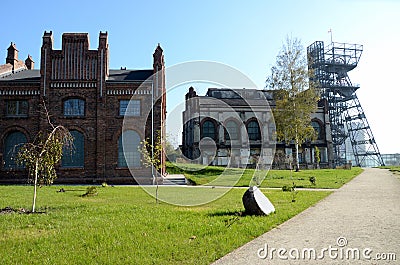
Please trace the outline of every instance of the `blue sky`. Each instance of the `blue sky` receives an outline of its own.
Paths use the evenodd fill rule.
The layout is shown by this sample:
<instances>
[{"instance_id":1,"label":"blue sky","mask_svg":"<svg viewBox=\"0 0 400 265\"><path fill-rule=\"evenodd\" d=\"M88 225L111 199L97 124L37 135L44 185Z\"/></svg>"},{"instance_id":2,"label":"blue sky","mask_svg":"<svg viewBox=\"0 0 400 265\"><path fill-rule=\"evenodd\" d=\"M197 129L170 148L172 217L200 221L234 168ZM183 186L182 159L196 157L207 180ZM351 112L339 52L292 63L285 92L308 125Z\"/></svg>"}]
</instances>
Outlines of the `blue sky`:
<instances>
[{"instance_id":1,"label":"blue sky","mask_svg":"<svg viewBox=\"0 0 400 265\"><path fill-rule=\"evenodd\" d=\"M287 34L300 38L305 47L317 40L330 41L329 28L333 30L333 41L364 44L364 51L358 67L349 74L352 82L361 84L361 89L357 93L371 126L379 147L382 153L393 153L400 152L400 141L397 137L400 125L398 115L399 93L398 70L400 39L400 1L392 0L368 0L292 1L288 0L274 1L207 1L79 1L6 1L1 4L3 26L0 29L0 63L6 56L6 51L11 41L15 42L20 52L20 58L25 59L28 53L32 55L38 67L43 31L53 30L56 50L61 47L61 36L63 32L89 32L92 50L97 48L99 31L109 31L110 59L111 68L139 69L152 67L152 54L158 42L164 48L167 67L187 61L204 60L220 62L236 68L252 79L259 88L263 88L268 74ZM170 110L179 101L174 97L168 101ZM185 91L180 91L182 103Z\"/></svg>"}]
</instances>

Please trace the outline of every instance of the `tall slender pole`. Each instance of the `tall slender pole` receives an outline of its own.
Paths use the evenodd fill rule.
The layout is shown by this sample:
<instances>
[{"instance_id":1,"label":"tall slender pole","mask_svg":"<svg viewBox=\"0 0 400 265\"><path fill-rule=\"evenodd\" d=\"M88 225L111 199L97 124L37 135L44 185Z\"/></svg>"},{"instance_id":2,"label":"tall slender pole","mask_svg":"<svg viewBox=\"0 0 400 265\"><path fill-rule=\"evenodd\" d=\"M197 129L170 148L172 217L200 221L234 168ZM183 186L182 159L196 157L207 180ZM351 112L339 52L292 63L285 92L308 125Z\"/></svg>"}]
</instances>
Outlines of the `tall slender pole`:
<instances>
[{"instance_id":1,"label":"tall slender pole","mask_svg":"<svg viewBox=\"0 0 400 265\"><path fill-rule=\"evenodd\" d=\"M152 89L151 98L152 96L151 103L151 155L153 162L154 160L154 84L152 85ZM154 167L152 164L151 169L153 180L153 184L155 180L156 180L154 176ZM156 84L157 82L157 71L156 73Z\"/></svg>"},{"instance_id":2,"label":"tall slender pole","mask_svg":"<svg viewBox=\"0 0 400 265\"><path fill-rule=\"evenodd\" d=\"M152 86L153 90L152 97L152 158L153 162L155 161L154 158L154 86ZM158 182L158 175L154 176L154 165L152 167L153 180L155 176L156 190L156 203L158 203L158 187L159 189ZM158 64L156 67L156 90L158 90ZM155 172L156 175L158 173L156 172Z\"/></svg>"}]
</instances>

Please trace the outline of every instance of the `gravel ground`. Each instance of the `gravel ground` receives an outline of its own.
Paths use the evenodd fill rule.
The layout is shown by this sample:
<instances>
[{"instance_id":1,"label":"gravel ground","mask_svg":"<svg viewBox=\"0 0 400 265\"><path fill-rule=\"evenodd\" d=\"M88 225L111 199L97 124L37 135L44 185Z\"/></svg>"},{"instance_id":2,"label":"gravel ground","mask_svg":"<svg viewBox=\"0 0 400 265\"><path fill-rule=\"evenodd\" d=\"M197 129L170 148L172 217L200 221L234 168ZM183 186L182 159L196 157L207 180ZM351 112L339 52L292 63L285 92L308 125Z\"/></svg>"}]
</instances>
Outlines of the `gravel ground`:
<instances>
[{"instance_id":1,"label":"gravel ground","mask_svg":"<svg viewBox=\"0 0 400 265\"><path fill-rule=\"evenodd\" d=\"M228 264L374 264L400 264L400 180L387 170L367 168L364 172L320 202L274 229L230 253L214 263L215 265Z\"/></svg>"}]
</instances>

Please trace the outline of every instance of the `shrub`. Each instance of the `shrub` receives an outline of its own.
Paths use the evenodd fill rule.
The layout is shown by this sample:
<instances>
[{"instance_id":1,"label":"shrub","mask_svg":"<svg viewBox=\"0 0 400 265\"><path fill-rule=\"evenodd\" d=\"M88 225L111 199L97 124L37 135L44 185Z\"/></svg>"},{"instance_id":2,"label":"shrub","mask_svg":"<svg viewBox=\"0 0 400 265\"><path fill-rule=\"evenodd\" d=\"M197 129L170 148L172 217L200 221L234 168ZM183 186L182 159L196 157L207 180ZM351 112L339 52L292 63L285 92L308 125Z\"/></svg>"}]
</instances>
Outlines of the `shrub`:
<instances>
[{"instance_id":1,"label":"shrub","mask_svg":"<svg viewBox=\"0 0 400 265\"><path fill-rule=\"evenodd\" d=\"M296 200L297 191L295 190L296 186L294 182L293 181L292 186L288 186L286 185L282 186L282 191L285 192L290 192L291 194L291 201L293 202L297 201Z\"/></svg>"},{"instance_id":2,"label":"shrub","mask_svg":"<svg viewBox=\"0 0 400 265\"><path fill-rule=\"evenodd\" d=\"M97 188L94 186L90 186L86 189L86 193L85 193L82 195L80 196L84 197L89 196L93 196L97 195Z\"/></svg>"},{"instance_id":3,"label":"shrub","mask_svg":"<svg viewBox=\"0 0 400 265\"><path fill-rule=\"evenodd\" d=\"M316 177L314 176L310 176L309 179L310 183L315 186L316 184Z\"/></svg>"}]
</instances>

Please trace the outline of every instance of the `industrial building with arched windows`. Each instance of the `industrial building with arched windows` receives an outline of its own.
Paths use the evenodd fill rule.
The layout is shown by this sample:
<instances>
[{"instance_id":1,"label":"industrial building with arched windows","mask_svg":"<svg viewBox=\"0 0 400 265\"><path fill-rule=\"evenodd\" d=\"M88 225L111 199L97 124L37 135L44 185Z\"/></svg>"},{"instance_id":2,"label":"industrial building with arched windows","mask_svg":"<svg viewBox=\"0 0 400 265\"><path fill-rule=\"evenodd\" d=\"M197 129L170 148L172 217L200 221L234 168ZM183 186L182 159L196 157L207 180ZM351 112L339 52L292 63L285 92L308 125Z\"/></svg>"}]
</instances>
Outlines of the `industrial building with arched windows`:
<instances>
[{"instance_id":1,"label":"industrial building with arched windows","mask_svg":"<svg viewBox=\"0 0 400 265\"><path fill-rule=\"evenodd\" d=\"M87 33L63 33L62 38L62 46L59 50L53 48L53 33L44 31L39 70L34 69L34 61L30 55L25 61L18 59L18 51L14 42L8 47L6 63L0 66L0 183L27 183L28 173L24 166L16 162L16 155L21 145L35 140L39 132L45 131L48 127L47 117L42 111L45 104L52 123L66 127L74 138L73 151L65 150L61 161L57 167L58 181L66 183L97 183L101 182L134 184L139 180L148 183L152 182L151 169L142 165L141 156L138 147L143 140L151 137L151 131L164 131L166 106L164 68L164 57L162 48L158 45L153 55L153 67L145 70L109 69L109 49L107 32L100 32L98 48L92 50L89 46L89 37Z\"/></svg>"},{"instance_id":2,"label":"industrial building with arched windows","mask_svg":"<svg viewBox=\"0 0 400 265\"><path fill-rule=\"evenodd\" d=\"M191 86L185 97L185 109L183 113L182 154L194 163L238 167L258 166L267 167L271 165L275 168L288 168L295 158L295 147L293 143L287 143L277 142L274 135L275 125L271 109L275 107L273 96L273 91L250 89L209 88L205 96L199 96ZM331 167L333 161L332 144L327 105L326 100L319 100L317 111L311 115L310 122L317 134L317 138L302 145L299 149L299 163L302 168L317 168L316 151L318 147L320 159L318 166L326 168ZM259 162L261 156L264 160Z\"/></svg>"}]
</instances>

